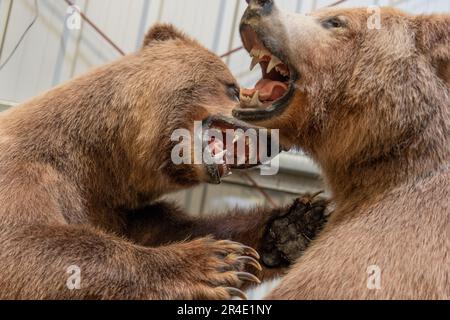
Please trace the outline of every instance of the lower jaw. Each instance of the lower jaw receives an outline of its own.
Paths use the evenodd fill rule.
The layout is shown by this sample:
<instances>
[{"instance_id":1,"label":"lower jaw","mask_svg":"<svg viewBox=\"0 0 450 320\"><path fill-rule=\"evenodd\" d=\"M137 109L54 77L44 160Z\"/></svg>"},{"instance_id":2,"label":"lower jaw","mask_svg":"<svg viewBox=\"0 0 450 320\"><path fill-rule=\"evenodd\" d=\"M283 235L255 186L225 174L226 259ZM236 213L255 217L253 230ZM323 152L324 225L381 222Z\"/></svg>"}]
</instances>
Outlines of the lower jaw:
<instances>
[{"instance_id":1,"label":"lower jaw","mask_svg":"<svg viewBox=\"0 0 450 320\"><path fill-rule=\"evenodd\" d=\"M265 121L277 116L282 115L290 103L294 96L295 90L295 81L297 77L293 77L287 91L283 97L264 108L237 108L233 110L233 116L240 120L252 122L259 121Z\"/></svg>"}]
</instances>

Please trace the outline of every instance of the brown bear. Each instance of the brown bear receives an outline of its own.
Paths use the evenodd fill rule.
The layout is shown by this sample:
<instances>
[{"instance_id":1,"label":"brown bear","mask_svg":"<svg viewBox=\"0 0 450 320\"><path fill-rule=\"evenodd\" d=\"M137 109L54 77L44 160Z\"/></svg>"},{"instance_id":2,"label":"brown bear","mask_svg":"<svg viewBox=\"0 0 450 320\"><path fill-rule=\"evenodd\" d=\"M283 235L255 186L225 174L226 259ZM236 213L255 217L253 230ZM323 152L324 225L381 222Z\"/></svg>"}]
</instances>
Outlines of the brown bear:
<instances>
[{"instance_id":1,"label":"brown bear","mask_svg":"<svg viewBox=\"0 0 450 320\"><path fill-rule=\"evenodd\" d=\"M305 201L301 204L273 210L261 208L245 213L239 211L203 218L189 216L170 203L156 201L161 195L205 182L218 182L229 168L221 164L205 165L175 165L170 157L175 143L171 141L171 132L182 127L191 130L195 121L203 121L210 127L246 129L245 124L227 117L237 105L239 90L235 80L223 62L196 42L168 25L157 25L147 34L142 50L94 70L16 107L0 115L0 259L2 263L0 274L0 299L225 299L235 296L246 297L240 289L244 282L260 282L255 275L261 268L256 250L266 243L275 241L279 235L268 231L275 219L300 213L308 222L314 217L318 221L308 224L310 233L296 239L306 247L305 239L312 236L323 221L324 202ZM284 270L290 261L280 256L272 269L265 268L259 277L272 276ZM269 247L268 254L279 255L275 247Z\"/></svg>"},{"instance_id":2,"label":"brown bear","mask_svg":"<svg viewBox=\"0 0 450 320\"><path fill-rule=\"evenodd\" d=\"M254 58L253 64L260 63L263 76L254 89L242 90L243 105L234 111L236 118L272 128L280 128L285 141L306 151L321 167L336 204L336 210L325 228L276 289L268 297L272 299L450 299L450 20L450 16L443 14L413 16L391 8L328 8L304 15L287 13L277 8L273 0L252 0L242 19L240 30L245 48Z\"/></svg>"}]
</instances>

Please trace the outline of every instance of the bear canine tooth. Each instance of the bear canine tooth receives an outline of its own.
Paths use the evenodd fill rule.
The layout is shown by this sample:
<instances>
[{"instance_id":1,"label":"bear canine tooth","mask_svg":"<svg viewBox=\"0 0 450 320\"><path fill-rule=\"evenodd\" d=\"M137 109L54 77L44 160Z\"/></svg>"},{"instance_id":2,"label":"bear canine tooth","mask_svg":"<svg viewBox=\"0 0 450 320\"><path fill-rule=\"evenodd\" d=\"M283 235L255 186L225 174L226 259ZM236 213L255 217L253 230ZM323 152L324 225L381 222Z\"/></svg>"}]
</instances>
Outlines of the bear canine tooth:
<instances>
[{"instance_id":1,"label":"bear canine tooth","mask_svg":"<svg viewBox=\"0 0 450 320\"><path fill-rule=\"evenodd\" d=\"M259 58L260 57L260 53L261 51L255 48L253 48L250 53L250 56L253 57Z\"/></svg>"},{"instance_id":2,"label":"bear canine tooth","mask_svg":"<svg viewBox=\"0 0 450 320\"><path fill-rule=\"evenodd\" d=\"M271 59L267 68L267 71L265 72L269 73L278 65L282 63L281 60L280 60L276 57L272 55L271 54Z\"/></svg>"},{"instance_id":3,"label":"bear canine tooth","mask_svg":"<svg viewBox=\"0 0 450 320\"><path fill-rule=\"evenodd\" d=\"M260 50L259 52L260 58L263 58L265 56L272 57L272 55L268 50L264 48L265 49Z\"/></svg>"},{"instance_id":4,"label":"bear canine tooth","mask_svg":"<svg viewBox=\"0 0 450 320\"><path fill-rule=\"evenodd\" d=\"M259 62L259 58L257 57L253 57L250 67L250 71L252 71L254 68Z\"/></svg>"},{"instance_id":5,"label":"bear canine tooth","mask_svg":"<svg viewBox=\"0 0 450 320\"><path fill-rule=\"evenodd\" d=\"M260 102L259 97L259 91L257 90L254 94L251 100L251 105L254 106L259 106Z\"/></svg>"}]
</instances>

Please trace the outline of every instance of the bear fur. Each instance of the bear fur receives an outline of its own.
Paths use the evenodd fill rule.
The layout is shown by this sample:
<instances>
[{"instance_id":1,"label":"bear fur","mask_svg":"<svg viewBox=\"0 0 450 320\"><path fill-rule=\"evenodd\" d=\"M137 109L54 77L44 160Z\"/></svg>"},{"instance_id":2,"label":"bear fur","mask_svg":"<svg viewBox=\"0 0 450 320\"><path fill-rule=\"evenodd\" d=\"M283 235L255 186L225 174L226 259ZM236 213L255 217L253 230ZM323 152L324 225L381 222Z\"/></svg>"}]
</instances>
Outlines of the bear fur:
<instances>
[{"instance_id":1,"label":"bear fur","mask_svg":"<svg viewBox=\"0 0 450 320\"><path fill-rule=\"evenodd\" d=\"M274 210L259 208L245 214L239 211L202 218L189 216L170 203L156 201L163 195L208 181L208 173L203 165L174 165L171 160L171 134L177 128L192 128L195 120L201 121L215 114L230 115L237 102L235 80L223 62L196 42L168 25L156 25L147 35L141 50L88 73L7 111L0 115L0 257L2 264L0 274L0 299L227 299L235 296L246 297L239 289L246 282L259 282L252 272L261 277L273 276L285 270L287 263L259 272L258 253L248 246L259 249L266 236L266 230L277 217L288 214L289 207ZM76 271L80 277L77 285Z\"/></svg>"},{"instance_id":2,"label":"bear fur","mask_svg":"<svg viewBox=\"0 0 450 320\"><path fill-rule=\"evenodd\" d=\"M275 290L269 295L269 299L450 299L450 15L442 14L413 16L389 7L380 10L381 29L368 27L375 11L364 8L328 8L305 15L293 14L278 9L272 0L252 0L242 20L241 28L245 47L250 53L252 46L250 29L268 50L278 56L298 77L292 85L293 93L287 102L283 101L266 110L243 107L234 110L235 117L272 128L279 128L286 144L294 145L306 151L321 167L337 208L328 224Z\"/></svg>"}]
</instances>

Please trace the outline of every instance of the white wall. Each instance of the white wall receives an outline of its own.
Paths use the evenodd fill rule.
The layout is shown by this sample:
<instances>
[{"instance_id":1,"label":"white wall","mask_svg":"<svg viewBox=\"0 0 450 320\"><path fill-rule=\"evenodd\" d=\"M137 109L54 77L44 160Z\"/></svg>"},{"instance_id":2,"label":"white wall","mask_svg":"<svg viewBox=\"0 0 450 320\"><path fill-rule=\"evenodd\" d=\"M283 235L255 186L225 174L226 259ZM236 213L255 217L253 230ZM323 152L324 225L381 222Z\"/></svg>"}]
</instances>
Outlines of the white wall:
<instances>
[{"instance_id":1,"label":"white wall","mask_svg":"<svg viewBox=\"0 0 450 320\"><path fill-rule=\"evenodd\" d=\"M30 31L12 59L0 73L0 99L20 102L64 81L92 67L114 59L120 55L84 22L80 31L68 30L65 26L68 5L62 0L38 0L40 15L37 22ZM170 22L200 40L205 46L219 54L241 45L237 29L239 19L246 7L245 0L78 0L75 1L92 20L126 52L132 52L138 48L147 29L157 21ZM34 9L34 0L0 0L0 45L4 34L4 45L1 51L0 62L6 58L33 17ZM372 4L387 5L395 5L413 12L450 11L450 0L369 0L361 1L349 0L344 6L360 6ZM245 52L240 52L226 59L232 70L244 84L253 81L257 72L252 73L248 72L249 58ZM308 11L332 3L332 0L277 0L278 4L285 9L295 11ZM3 33L10 4L12 5L6 34Z\"/></svg>"}]
</instances>

